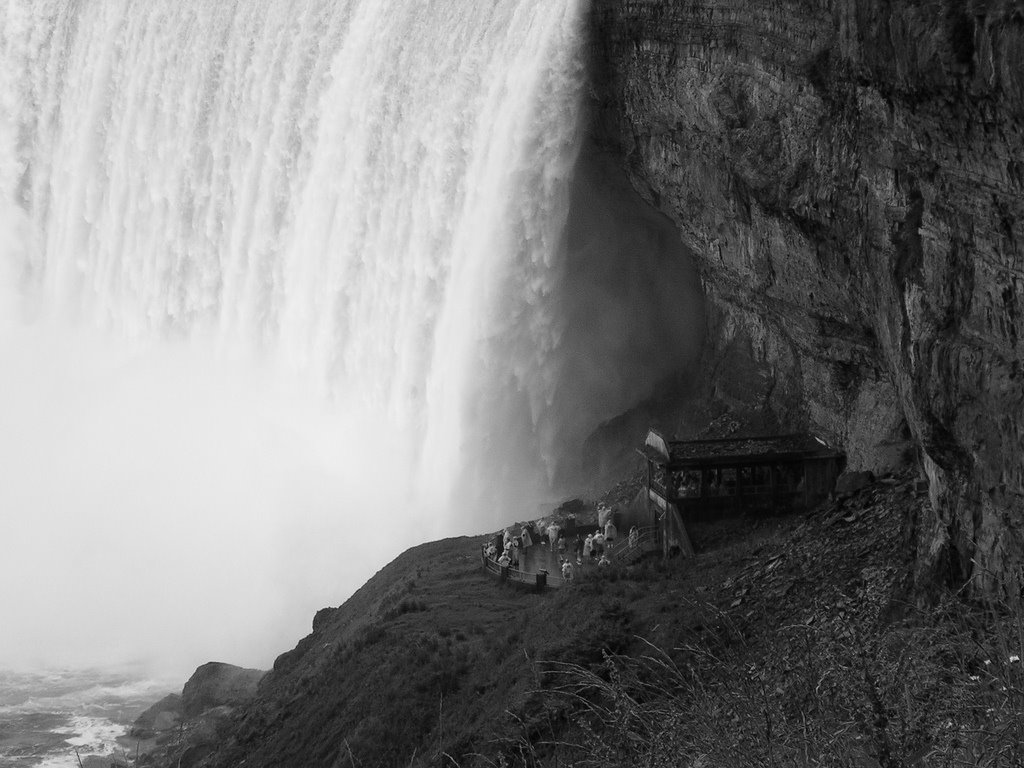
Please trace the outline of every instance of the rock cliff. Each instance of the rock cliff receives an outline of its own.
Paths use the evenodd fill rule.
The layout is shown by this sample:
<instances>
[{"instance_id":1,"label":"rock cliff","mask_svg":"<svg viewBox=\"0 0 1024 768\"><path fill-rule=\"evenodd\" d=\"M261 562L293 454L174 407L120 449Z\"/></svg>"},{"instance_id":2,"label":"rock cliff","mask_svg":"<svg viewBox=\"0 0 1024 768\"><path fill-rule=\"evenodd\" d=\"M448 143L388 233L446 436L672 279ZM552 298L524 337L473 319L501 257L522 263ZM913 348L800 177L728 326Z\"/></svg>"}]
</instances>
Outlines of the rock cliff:
<instances>
[{"instance_id":1,"label":"rock cliff","mask_svg":"<svg viewBox=\"0 0 1024 768\"><path fill-rule=\"evenodd\" d=\"M256 697L260 682L267 673L261 670L243 668L220 662L209 662L198 667L183 687L182 693L168 695L143 712L135 721L129 735L121 741L124 749L143 756L136 761L140 765L194 766L215 752L230 729L230 722L237 709L249 704Z\"/></svg>"},{"instance_id":2,"label":"rock cliff","mask_svg":"<svg viewBox=\"0 0 1024 768\"><path fill-rule=\"evenodd\" d=\"M220 662L209 662L200 666L185 684L181 695L182 711L186 718L193 718L214 707L239 705L248 701L255 695L259 682L266 672L260 670L243 668Z\"/></svg>"},{"instance_id":3,"label":"rock cliff","mask_svg":"<svg viewBox=\"0 0 1024 768\"><path fill-rule=\"evenodd\" d=\"M917 523L918 582L970 580L983 591L1017 595L1021 588L1024 394L1021 339L1024 329L1024 6L1019 0L700 0L594 0L595 126L592 139L600 151L620 158L635 189L674 221L697 264L706 297L705 388L711 399L762 412L785 425L810 428L846 446L852 468L883 469L910 455L927 474L934 511Z\"/></svg>"}]
</instances>

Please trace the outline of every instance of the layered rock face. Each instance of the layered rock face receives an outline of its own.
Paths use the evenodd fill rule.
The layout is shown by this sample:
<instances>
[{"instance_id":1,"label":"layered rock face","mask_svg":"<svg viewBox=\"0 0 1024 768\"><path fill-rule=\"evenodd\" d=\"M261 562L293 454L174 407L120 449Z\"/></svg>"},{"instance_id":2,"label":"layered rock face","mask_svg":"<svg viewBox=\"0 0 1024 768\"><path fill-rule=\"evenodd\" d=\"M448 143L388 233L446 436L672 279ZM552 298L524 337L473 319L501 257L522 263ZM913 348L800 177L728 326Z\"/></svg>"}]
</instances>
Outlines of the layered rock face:
<instances>
[{"instance_id":1,"label":"layered rock face","mask_svg":"<svg viewBox=\"0 0 1024 768\"><path fill-rule=\"evenodd\" d=\"M636 189L675 222L698 265L707 300L706 380L709 394L721 401L759 408L792 428L811 428L845 446L852 468L883 469L910 453L927 474L934 512L918 526L919 580L972 580L981 590L1016 595L1020 592L1024 509L1024 377L1024 4L1016 0L817 0L595 0L593 9L596 107L594 139L603 151L620 156Z\"/></svg>"}]
</instances>

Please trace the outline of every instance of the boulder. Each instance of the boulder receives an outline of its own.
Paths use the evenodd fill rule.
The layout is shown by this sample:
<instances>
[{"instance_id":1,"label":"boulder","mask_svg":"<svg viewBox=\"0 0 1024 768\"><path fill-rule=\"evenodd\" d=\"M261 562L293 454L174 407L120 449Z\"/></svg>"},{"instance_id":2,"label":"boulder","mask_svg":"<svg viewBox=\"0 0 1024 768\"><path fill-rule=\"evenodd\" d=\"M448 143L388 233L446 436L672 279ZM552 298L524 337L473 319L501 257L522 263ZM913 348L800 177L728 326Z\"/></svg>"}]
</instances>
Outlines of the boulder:
<instances>
[{"instance_id":1,"label":"boulder","mask_svg":"<svg viewBox=\"0 0 1024 768\"><path fill-rule=\"evenodd\" d=\"M265 673L260 670L243 668L221 662L210 662L199 667L185 685L182 692L182 710L185 717L191 719L214 707L225 706L235 706L253 698L260 680Z\"/></svg>"},{"instance_id":2,"label":"boulder","mask_svg":"<svg viewBox=\"0 0 1024 768\"><path fill-rule=\"evenodd\" d=\"M143 739L151 738L161 732L178 728L182 715L182 697L178 694L170 694L162 699L139 715L133 723L130 733L132 737Z\"/></svg>"},{"instance_id":3,"label":"boulder","mask_svg":"<svg viewBox=\"0 0 1024 768\"><path fill-rule=\"evenodd\" d=\"M845 472L836 480L835 493L838 497L847 497L873 483L875 478L871 472L867 471L857 471L855 472Z\"/></svg>"},{"instance_id":4,"label":"boulder","mask_svg":"<svg viewBox=\"0 0 1024 768\"><path fill-rule=\"evenodd\" d=\"M337 612L337 608L326 607L317 611L313 618L312 627L313 631L315 632L321 629L328 624Z\"/></svg>"}]
</instances>

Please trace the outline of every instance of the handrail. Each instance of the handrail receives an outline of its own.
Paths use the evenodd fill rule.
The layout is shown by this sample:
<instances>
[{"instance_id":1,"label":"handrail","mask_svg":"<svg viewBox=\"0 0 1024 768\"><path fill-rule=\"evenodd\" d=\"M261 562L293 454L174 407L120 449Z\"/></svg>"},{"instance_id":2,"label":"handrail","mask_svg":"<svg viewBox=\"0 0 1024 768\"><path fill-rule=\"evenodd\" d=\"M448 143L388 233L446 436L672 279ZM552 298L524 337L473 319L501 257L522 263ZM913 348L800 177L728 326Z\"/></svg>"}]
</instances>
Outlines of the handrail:
<instances>
[{"instance_id":1,"label":"handrail","mask_svg":"<svg viewBox=\"0 0 1024 768\"><path fill-rule=\"evenodd\" d=\"M537 578L539 574L524 571L507 566L503 568L496 560L487 556L485 552L481 551L481 558L484 570L501 580L508 580L533 586L537 585ZM550 573L545 573L545 586L560 587L568 583L558 575Z\"/></svg>"},{"instance_id":2,"label":"handrail","mask_svg":"<svg viewBox=\"0 0 1024 768\"><path fill-rule=\"evenodd\" d=\"M657 538L657 529L653 527L647 527L638 530L638 535L635 544L631 543L628 536L622 540L628 545L613 552L612 560L619 564L626 565L633 563L645 554L659 549Z\"/></svg>"},{"instance_id":3,"label":"handrail","mask_svg":"<svg viewBox=\"0 0 1024 768\"><path fill-rule=\"evenodd\" d=\"M481 557L483 565L485 571L492 573L496 575L500 575L501 566L493 559L486 556L483 552Z\"/></svg>"}]
</instances>

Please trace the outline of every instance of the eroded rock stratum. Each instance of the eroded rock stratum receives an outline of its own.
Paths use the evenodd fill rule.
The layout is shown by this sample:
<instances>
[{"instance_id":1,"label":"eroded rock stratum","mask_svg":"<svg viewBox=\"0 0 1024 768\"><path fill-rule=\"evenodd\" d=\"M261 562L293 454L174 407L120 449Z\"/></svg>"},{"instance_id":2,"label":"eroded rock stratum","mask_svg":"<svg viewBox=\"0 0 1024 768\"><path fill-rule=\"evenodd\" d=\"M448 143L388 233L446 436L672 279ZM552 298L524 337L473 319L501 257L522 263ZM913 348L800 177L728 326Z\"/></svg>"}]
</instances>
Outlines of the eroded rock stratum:
<instances>
[{"instance_id":1,"label":"eroded rock stratum","mask_svg":"<svg viewBox=\"0 0 1024 768\"><path fill-rule=\"evenodd\" d=\"M603 150L621 156L634 187L675 222L697 263L707 300L706 384L709 396L762 409L789 426L813 428L846 446L852 468L884 469L909 450L928 475L934 517L918 522L918 576L921 582L971 580L981 590L1020 594L1024 500L1024 375L1021 350L1024 314L1024 4L1017 0L818 0L594 0L595 140Z\"/></svg>"}]
</instances>

